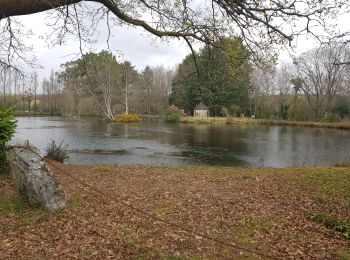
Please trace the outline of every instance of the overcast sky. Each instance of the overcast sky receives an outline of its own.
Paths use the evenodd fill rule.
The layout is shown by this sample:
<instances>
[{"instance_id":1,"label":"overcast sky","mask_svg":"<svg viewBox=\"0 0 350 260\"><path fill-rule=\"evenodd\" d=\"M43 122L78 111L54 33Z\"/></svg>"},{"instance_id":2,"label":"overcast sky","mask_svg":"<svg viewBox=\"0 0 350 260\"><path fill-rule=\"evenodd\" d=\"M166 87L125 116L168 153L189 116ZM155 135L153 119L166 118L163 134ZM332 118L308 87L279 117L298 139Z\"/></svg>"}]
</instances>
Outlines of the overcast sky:
<instances>
[{"instance_id":1,"label":"overcast sky","mask_svg":"<svg viewBox=\"0 0 350 260\"><path fill-rule=\"evenodd\" d=\"M119 55L119 60L129 60L138 70L142 70L147 65L156 66L161 64L167 67L172 68L182 61L183 59L190 51L187 45L182 40L172 39L165 41L158 40L142 29L126 26L121 27L114 27L112 31L112 36L109 42L110 49L117 55ZM45 39L45 33L50 32L50 28L45 25L46 13L40 13L31 15L20 17L21 22L29 29L33 31L33 37L26 39L27 44L32 45L34 53L38 60L38 64L44 69L38 69L41 78L50 74L51 69L59 70L60 64L64 63L70 60L78 58L80 55L79 43L77 39L70 40L61 46L48 47L48 44ZM108 48L107 41L107 28L101 25L96 32L97 43L92 46L92 51L99 51Z\"/></svg>"},{"instance_id":2,"label":"overcast sky","mask_svg":"<svg viewBox=\"0 0 350 260\"><path fill-rule=\"evenodd\" d=\"M161 42L142 29L126 26L121 27L115 26L112 31L112 36L110 40L110 48L121 54L120 59L125 59L130 61L138 70L142 70L146 65L156 66L161 64L172 68L182 61L183 59L190 51L187 45L182 41L175 39L171 39L166 42ZM45 20L48 14L42 13L19 17L20 21L29 29L33 30L33 37L26 40L27 44L32 45L34 49L34 54L38 60L38 64L44 69L38 69L40 79L49 76L51 69L59 70L61 64L80 56L79 43L77 39L73 39L60 46L49 47L45 40L45 34L52 30L46 24L47 20ZM107 49L107 30L106 26L100 26L96 32L97 43L93 45L93 50L96 51ZM296 55L315 46L315 41L300 37L297 42ZM350 27L346 17L341 17L338 22L344 27ZM280 57L281 60L287 60L289 56L288 52L283 52Z\"/></svg>"}]
</instances>

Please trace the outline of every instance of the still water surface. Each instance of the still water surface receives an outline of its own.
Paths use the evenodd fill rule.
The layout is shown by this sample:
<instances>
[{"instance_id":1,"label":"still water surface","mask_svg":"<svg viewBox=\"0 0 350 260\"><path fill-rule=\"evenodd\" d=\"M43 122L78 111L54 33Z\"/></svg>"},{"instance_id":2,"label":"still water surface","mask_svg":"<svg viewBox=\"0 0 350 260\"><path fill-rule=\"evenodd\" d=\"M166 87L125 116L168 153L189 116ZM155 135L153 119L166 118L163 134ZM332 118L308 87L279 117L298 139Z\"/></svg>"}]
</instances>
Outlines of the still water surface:
<instances>
[{"instance_id":1,"label":"still water surface","mask_svg":"<svg viewBox=\"0 0 350 260\"><path fill-rule=\"evenodd\" d=\"M166 124L160 121L146 121L142 123L122 124L106 123L105 121L94 118L33 117L19 117L17 131L14 138L14 142L28 139L35 146L43 152L50 140L62 141L66 144L69 144L70 158L67 163L90 164L115 164L170 165L196 165L200 164L230 166L265 166L274 167L326 165L340 159L350 158L350 130L335 130L315 128L301 128L281 126L225 125Z\"/></svg>"}]
</instances>

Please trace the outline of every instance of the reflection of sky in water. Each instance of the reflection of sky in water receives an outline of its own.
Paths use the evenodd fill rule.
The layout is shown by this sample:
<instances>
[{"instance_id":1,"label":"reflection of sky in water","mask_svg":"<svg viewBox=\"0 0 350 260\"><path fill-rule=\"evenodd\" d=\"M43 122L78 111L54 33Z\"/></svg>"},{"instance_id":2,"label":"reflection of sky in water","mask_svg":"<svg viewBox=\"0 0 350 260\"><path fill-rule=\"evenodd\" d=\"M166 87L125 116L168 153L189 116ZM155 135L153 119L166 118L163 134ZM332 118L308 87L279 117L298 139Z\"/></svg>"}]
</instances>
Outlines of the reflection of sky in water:
<instances>
[{"instance_id":1,"label":"reflection of sky in water","mask_svg":"<svg viewBox=\"0 0 350 260\"><path fill-rule=\"evenodd\" d=\"M43 151L47 144L53 139L59 142L63 139L65 144L69 144L70 156L69 162L84 164L101 164L105 163L159 165L181 165L200 164L234 166L269 166L273 167L313 165L324 165L343 158L350 158L350 131L309 128L298 128L278 126L218 125L167 124L157 121L132 124L112 124L93 118L81 118L41 117L25 118L18 118L18 126L14 141L29 139L29 141Z\"/></svg>"}]
</instances>

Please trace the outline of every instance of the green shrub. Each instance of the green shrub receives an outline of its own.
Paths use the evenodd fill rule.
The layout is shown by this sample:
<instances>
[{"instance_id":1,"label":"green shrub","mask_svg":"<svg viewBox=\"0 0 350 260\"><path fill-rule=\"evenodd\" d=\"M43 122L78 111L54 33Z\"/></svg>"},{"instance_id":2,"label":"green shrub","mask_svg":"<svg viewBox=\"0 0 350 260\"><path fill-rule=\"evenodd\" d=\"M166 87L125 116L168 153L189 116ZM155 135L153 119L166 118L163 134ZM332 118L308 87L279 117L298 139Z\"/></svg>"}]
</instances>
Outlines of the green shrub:
<instances>
[{"instance_id":1,"label":"green shrub","mask_svg":"<svg viewBox=\"0 0 350 260\"><path fill-rule=\"evenodd\" d=\"M116 115L114 118L115 121L118 122L137 122L141 121L141 115L137 114L119 114L121 115Z\"/></svg>"},{"instance_id":2,"label":"green shrub","mask_svg":"<svg viewBox=\"0 0 350 260\"><path fill-rule=\"evenodd\" d=\"M167 122L178 123L180 120L181 114L180 110L176 107L174 106L170 106L166 111L163 118L165 122Z\"/></svg>"},{"instance_id":3,"label":"green shrub","mask_svg":"<svg viewBox=\"0 0 350 260\"><path fill-rule=\"evenodd\" d=\"M16 123L17 123L12 114L14 110L10 109L5 109L1 108L0 111L0 174L8 173L9 171L9 163L8 163L6 154L5 149L5 144L11 139L15 132L16 127Z\"/></svg>"},{"instance_id":4,"label":"green shrub","mask_svg":"<svg viewBox=\"0 0 350 260\"><path fill-rule=\"evenodd\" d=\"M331 123L337 122L339 121L333 113L331 113L327 112L322 120L322 122Z\"/></svg>"},{"instance_id":5,"label":"green shrub","mask_svg":"<svg viewBox=\"0 0 350 260\"><path fill-rule=\"evenodd\" d=\"M169 122L178 123L180 121L180 117L179 115L174 113L175 114L166 114L164 117L165 122Z\"/></svg>"},{"instance_id":6,"label":"green shrub","mask_svg":"<svg viewBox=\"0 0 350 260\"><path fill-rule=\"evenodd\" d=\"M64 162L64 160L69 158L68 151L68 144L64 145L63 144L63 139L58 146L55 141L56 140L52 140L51 143L49 143L46 149L46 156L44 157L61 162Z\"/></svg>"}]
</instances>

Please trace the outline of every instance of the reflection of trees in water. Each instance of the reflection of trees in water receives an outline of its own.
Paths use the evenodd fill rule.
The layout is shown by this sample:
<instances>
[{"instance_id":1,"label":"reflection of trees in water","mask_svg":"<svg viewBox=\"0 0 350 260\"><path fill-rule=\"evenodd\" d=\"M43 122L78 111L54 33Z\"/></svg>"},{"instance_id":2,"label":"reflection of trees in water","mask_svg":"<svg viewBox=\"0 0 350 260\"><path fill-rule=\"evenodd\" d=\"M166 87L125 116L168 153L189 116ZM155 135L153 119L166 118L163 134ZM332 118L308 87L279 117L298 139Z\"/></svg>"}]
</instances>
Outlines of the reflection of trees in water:
<instances>
[{"instance_id":1,"label":"reflection of trees in water","mask_svg":"<svg viewBox=\"0 0 350 260\"><path fill-rule=\"evenodd\" d=\"M132 162L144 156L148 163L154 161L166 163L170 161L177 164L202 163L220 165L230 165L245 166L246 162L258 167L261 159L263 166L273 166L277 167L290 166L302 166L305 161L308 166L333 163L335 159L347 157L350 145L350 131L306 128L271 126L199 125L173 124L166 124L160 121L154 122L146 122L138 124L115 124L93 118L80 118L80 121L76 120L59 118L55 119L43 118L27 119L19 120L19 132L16 136L23 139L30 137L30 141L35 145L42 148L46 146L50 138L60 142L63 138L65 143L69 143L69 149L87 150L96 150L96 163L100 163L108 159L98 155L100 149L109 152L123 149L131 153L121 155L117 154L112 155ZM85 154L91 158L94 154ZM146 157L154 154L154 157ZM143 147L144 150L137 149ZM108 157L105 153L103 156Z\"/></svg>"},{"instance_id":2,"label":"reflection of trees in water","mask_svg":"<svg viewBox=\"0 0 350 260\"><path fill-rule=\"evenodd\" d=\"M177 145L182 144L186 150L181 153L182 156L188 157L206 164L228 166L248 166L248 162L236 156L244 154L248 152L248 146L244 139L246 139L249 132L245 131L244 128L238 127L217 126L211 125L179 125L176 134L176 141L172 144Z\"/></svg>"},{"instance_id":3,"label":"reflection of trees in water","mask_svg":"<svg viewBox=\"0 0 350 260\"><path fill-rule=\"evenodd\" d=\"M223 126L205 125L179 125L176 131L177 140L179 140L183 143L189 145L187 146L202 147L221 148L228 149L236 146L241 148L245 148L245 144L241 138L246 138L250 133L244 130L244 128L238 127Z\"/></svg>"},{"instance_id":4,"label":"reflection of trees in water","mask_svg":"<svg viewBox=\"0 0 350 260\"><path fill-rule=\"evenodd\" d=\"M129 135L129 130L128 132L129 128L127 123L125 124L124 125L124 136L127 138Z\"/></svg>"},{"instance_id":5,"label":"reflection of trees in water","mask_svg":"<svg viewBox=\"0 0 350 260\"><path fill-rule=\"evenodd\" d=\"M338 154L337 150L341 150L339 146L350 134L346 134L341 130L314 129L308 128L300 128L281 126L262 126L204 125L166 124L159 121L147 121L140 124L108 124L103 121L98 121L94 120L84 126L86 132L99 133L100 137L118 137L146 140L152 140L161 144L170 145L184 150L179 155L193 160L193 162L220 165L230 165L245 166L248 160L252 166L259 166L260 162L265 166L294 166L327 164Z\"/></svg>"},{"instance_id":6,"label":"reflection of trees in water","mask_svg":"<svg viewBox=\"0 0 350 260\"><path fill-rule=\"evenodd\" d=\"M208 150L204 149L188 149L190 150L180 152L181 156L187 157L193 159L195 163L202 163L210 165L223 166L235 166L244 167L251 166L251 164L245 160L241 159L233 154L230 154L224 151L217 149L214 151L212 150L208 152Z\"/></svg>"}]
</instances>

